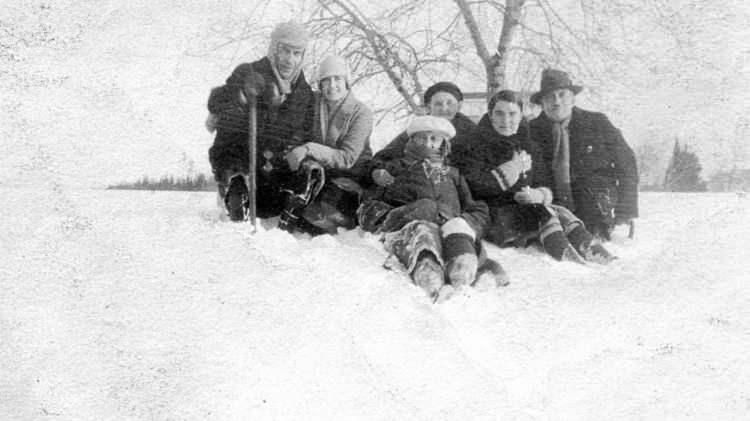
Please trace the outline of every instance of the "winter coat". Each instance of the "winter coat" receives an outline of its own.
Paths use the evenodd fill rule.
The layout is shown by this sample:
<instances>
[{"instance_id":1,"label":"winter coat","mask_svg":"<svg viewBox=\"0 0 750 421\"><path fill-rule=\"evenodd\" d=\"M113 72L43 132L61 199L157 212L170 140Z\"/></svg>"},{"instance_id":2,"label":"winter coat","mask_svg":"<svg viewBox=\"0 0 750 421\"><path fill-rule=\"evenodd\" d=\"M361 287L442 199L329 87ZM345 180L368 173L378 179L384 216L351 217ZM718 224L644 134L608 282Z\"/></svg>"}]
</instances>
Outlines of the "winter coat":
<instances>
[{"instance_id":1,"label":"winter coat","mask_svg":"<svg viewBox=\"0 0 750 421\"><path fill-rule=\"evenodd\" d=\"M375 154L371 161L367 173L369 179L373 170L384 168L384 164L389 161L402 158L404 157L404 149L409 139L408 135L405 131L401 133L382 149ZM459 112L454 117L451 121L456 130L456 139L476 128L476 124L470 118Z\"/></svg>"},{"instance_id":2,"label":"winter coat","mask_svg":"<svg viewBox=\"0 0 750 421\"><path fill-rule=\"evenodd\" d=\"M367 166L372 156L370 145L370 138L373 128L373 113L367 106L356 98L353 93L349 92L340 105L329 118L329 123L327 133L323 133L323 128L325 124L322 120L321 109L326 106L322 95L316 95L316 111L312 142L326 146L318 148L311 148L308 155L320 162L328 171L328 177L347 176L358 180L364 175Z\"/></svg>"},{"instance_id":3,"label":"winter coat","mask_svg":"<svg viewBox=\"0 0 750 421\"><path fill-rule=\"evenodd\" d=\"M392 184L382 189L381 200L393 206L400 206L411 203L420 199L428 199L436 202L439 220L434 222L441 223L456 217L463 217L475 232L479 239L490 220L487 206L484 202L474 200L466 181L456 168L447 165L431 170L440 172L439 177L435 174L428 176L429 166L425 162L406 158L389 161L384 168L396 178Z\"/></svg>"},{"instance_id":4,"label":"winter coat","mask_svg":"<svg viewBox=\"0 0 750 421\"><path fill-rule=\"evenodd\" d=\"M596 227L602 224L612 224L615 218L631 219L638 216L638 175L634 153L625 141L620 131L601 113L586 111L574 106L568 127L569 139L571 188L575 206L574 213L581 218L587 227ZM530 137L540 150L545 167L542 183L554 190L553 160L554 148L552 134L552 121L543 113L530 122Z\"/></svg>"},{"instance_id":5,"label":"winter coat","mask_svg":"<svg viewBox=\"0 0 750 421\"><path fill-rule=\"evenodd\" d=\"M526 186L535 187L547 187L539 182L544 181L543 176L546 172L543 161L539 157L539 151L535 144L529 140L527 128L522 123L517 133L511 136L504 136L498 133L492 126L489 116L485 114L475 129L461 137L456 138L450 157L450 162L457 167L465 178L473 194L477 199L486 201L491 208L515 204L514 194ZM511 160L515 151L527 151L532 160L532 169L520 176L517 182L508 189L504 189L500 181L497 166Z\"/></svg>"},{"instance_id":6,"label":"winter coat","mask_svg":"<svg viewBox=\"0 0 750 421\"><path fill-rule=\"evenodd\" d=\"M213 90L208 101L208 111L218 117L217 133L209 154L214 173L219 174L223 171L232 168L246 172L248 167L248 151L247 147L248 127L248 106L240 102L240 94L246 81L253 73L261 75L266 86L263 90L266 94L272 91L271 85L276 81L269 58L265 57L252 63L244 63L235 68L225 84ZM261 94L257 98L257 167L259 173L267 173L274 170L289 170L284 158L286 150L298 145L311 136L314 113L314 96L311 88L305 79L304 74L300 73L285 101L275 109L270 105L269 96Z\"/></svg>"}]
</instances>

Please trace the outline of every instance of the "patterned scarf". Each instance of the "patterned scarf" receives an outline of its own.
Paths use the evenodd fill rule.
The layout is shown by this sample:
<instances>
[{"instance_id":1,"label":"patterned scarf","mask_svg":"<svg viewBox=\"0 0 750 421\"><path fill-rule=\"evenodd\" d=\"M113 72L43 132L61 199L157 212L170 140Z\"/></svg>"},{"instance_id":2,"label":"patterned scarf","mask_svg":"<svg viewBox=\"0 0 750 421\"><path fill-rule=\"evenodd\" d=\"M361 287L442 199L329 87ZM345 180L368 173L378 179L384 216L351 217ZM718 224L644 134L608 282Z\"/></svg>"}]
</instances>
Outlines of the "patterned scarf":
<instances>
[{"instance_id":1,"label":"patterned scarf","mask_svg":"<svg viewBox=\"0 0 750 421\"><path fill-rule=\"evenodd\" d=\"M442 183L447 179L449 168L445 163L445 157L447 154L446 140L441 146L440 150L435 150L410 139L405 147L404 154L406 158L422 163L422 168L427 178L435 185Z\"/></svg>"}]
</instances>

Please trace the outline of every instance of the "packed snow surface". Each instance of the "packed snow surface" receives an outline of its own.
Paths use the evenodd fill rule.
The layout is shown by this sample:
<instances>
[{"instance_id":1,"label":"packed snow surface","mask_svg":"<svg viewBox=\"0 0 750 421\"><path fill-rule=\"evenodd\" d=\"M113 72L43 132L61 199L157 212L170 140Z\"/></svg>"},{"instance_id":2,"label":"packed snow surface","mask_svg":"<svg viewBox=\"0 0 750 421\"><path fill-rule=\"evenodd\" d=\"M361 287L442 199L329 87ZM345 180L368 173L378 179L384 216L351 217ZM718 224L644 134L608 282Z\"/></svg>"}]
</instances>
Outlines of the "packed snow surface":
<instances>
[{"instance_id":1,"label":"packed snow surface","mask_svg":"<svg viewBox=\"0 0 750 421\"><path fill-rule=\"evenodd\" d=\"M750 416L750 199L732 194L641 194L641 214L633 241L620 229L609 247L620 258L609 266L556 263L537 249L501 249L488 245L490 255L500 260L512 278L509 287L486 291L463 289L445 303L433 304L401 273L384 270L385 253L377 237L357 230L313 238L278 231L269 219L253 234L248 225L225 222L211 193L107 191L49 186L35 189L0 187L0 248L0 420L292 420L311 419L426 420L498 419L521 420L740 420Z\"/></svg>"}]
</instances>

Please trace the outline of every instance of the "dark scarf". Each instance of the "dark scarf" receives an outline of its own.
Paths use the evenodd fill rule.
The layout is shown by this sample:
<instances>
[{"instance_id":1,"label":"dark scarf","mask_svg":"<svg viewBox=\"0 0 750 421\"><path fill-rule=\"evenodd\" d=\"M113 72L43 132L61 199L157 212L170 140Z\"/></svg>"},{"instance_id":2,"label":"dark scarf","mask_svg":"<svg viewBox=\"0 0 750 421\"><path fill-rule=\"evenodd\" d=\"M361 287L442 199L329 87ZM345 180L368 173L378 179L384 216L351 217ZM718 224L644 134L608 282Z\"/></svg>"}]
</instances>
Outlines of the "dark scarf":
<instances>
[{"instance_id":1,"label":"dark scarf","mask_svg":"<svg viewBox=\"0 0 750 421\"><path fill-rule=\"evenodd\" d=\"M575 210L572 194L570 175L570 151L568 125L570 121L570 117L560 122L552 122L553 156L553 167L555 183L555 194L557 202L563 206L573 211Z\"/></svg>"}]
</instances>

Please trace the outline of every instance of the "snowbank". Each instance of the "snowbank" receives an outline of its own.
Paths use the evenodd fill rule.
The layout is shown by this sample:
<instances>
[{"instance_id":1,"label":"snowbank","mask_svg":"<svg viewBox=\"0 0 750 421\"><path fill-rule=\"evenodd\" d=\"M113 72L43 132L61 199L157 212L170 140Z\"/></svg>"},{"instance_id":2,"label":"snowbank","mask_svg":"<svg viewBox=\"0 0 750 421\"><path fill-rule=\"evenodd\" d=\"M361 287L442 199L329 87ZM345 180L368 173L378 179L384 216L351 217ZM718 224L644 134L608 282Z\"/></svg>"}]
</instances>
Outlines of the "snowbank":
<instances>
[{"instance_id":1,"label":"snowbank","mask_svg":"<svg viewBox=\"0 0 750 421\"><path fill-rule=\"evenodd\" d=\"M488 249L511 274L511 286L486 292L465 289L444 304L432 305L404 275L382 269L385 254L376 236L355 231L314 238L294 236L271 228L271 220L255 235L245 225L221 222L213 194L201 193L76 190L56 187L44 190L0 188L6 206L0 212L0 244L3 250L0 272L0 409L3 419L38 419L51 415L70 420L141 419L227 420L232 419L510 419L521 420L742 419L750 410L750 294L746 285L750 236L749 199L726 194L642 194L642 214L634 241L619 232L610 247L621 258L609 266L557 263L536 250Z\"/></svg>"}]
</instances>

